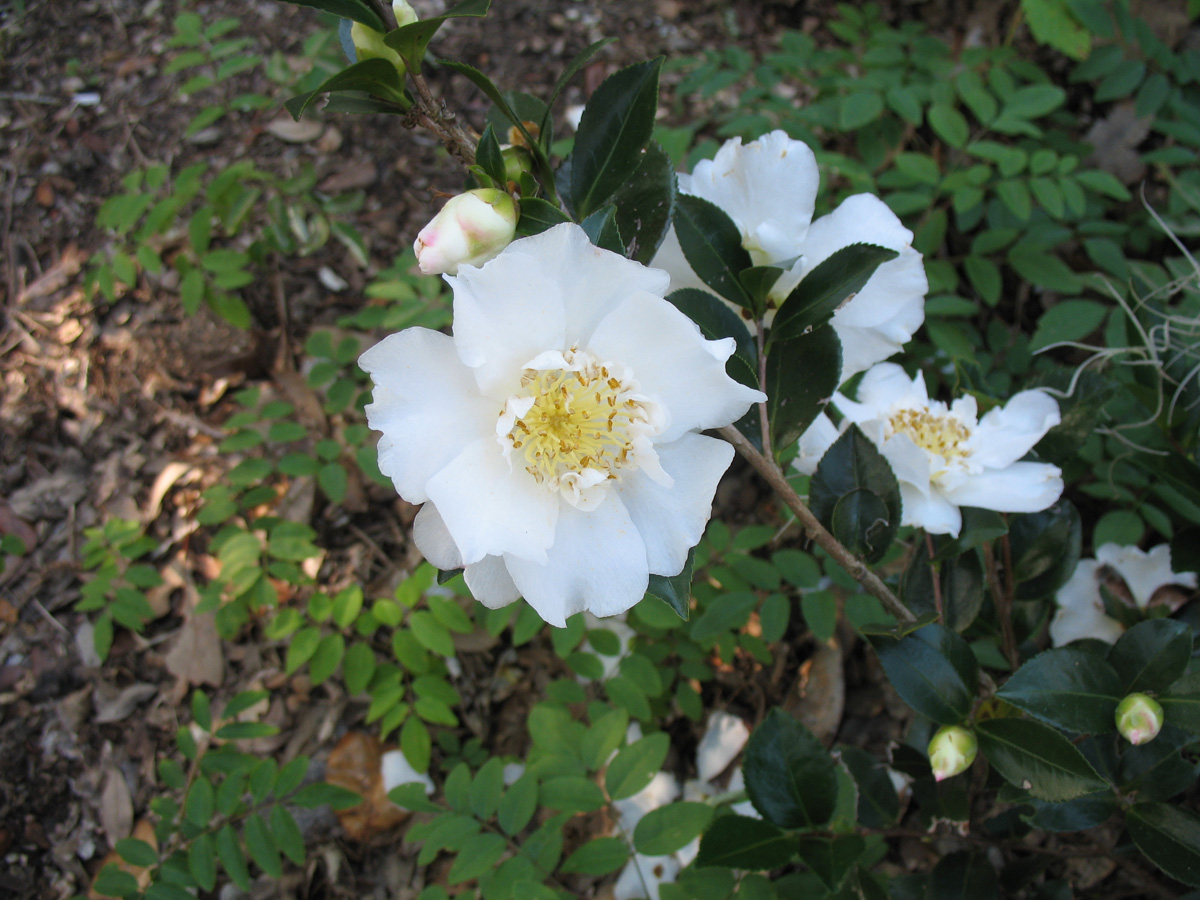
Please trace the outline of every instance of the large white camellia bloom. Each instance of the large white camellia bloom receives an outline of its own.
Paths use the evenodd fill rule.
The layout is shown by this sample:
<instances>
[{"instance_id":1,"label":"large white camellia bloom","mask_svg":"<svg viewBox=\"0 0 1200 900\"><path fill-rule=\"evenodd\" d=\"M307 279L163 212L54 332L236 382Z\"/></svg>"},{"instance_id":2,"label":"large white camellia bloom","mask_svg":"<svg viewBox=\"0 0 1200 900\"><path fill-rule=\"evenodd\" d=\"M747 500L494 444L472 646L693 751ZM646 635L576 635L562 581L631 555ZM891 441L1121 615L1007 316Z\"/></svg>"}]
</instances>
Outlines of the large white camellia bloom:
<instances>
[{"instance_id":1,"label":"large white camellia bloom","mask_svg":"<svg viewBox=\"0 0 1200 900\"><path fill-rule=\"evenodd\" d=\"M706 526L717 482L733 458L730 444L696 432L732 423L764 395L727 377L724 366L735 342L705 340L695 324L664 299L668 275L593 246L579 226L565 224L513 243L482 267L464 266L446 281L453 287L454 337L415 327L385 339L362 356L359 364L374 378L374 401L366 409L370 426L380 431L379 466L406 500L423 505L414 523L414 541L428 560L442 569L465 568L465 580L476 598L493 609L523 596L549 623L562 627L567 617L584 609L601 616L623 612L643 597L650 574L677 575Z\"/></svg>"},{"instance_id":2,"label":"large white camellia bloom","mask_svg":"<svg viewBox=\"0 0 1200 900\"><path fill-rule=\"evenodd\" d=\"M952 405L930 400L921 372L911 379L900 366L885 362L870 369L860 381L857 403L839 394L832 401L843 417L843 429L853 422L877 446L890 465L899 483L903 508L902 524L920 527L931 533L957 536L962 526L960 506L976 507L1003 512L1032 512L1046 509L1057 501L1063 489L1061 471L1052 464L1019 461L1061 418L1055 399L1038 389L1020 392L979 419L976 401L970 395L955 400ZM814 472L823 454L839 435L829 419L822 414L802 436L795 466L806 475Z\"/></svg>"},{"instance_id":3,"label":"large white camellia bloom","mask_svg":"<svg viewBox=\"0 0 1200 900\"><path fill-rule=\"evenodd\" d=\"M814 154L808 146L777 130L743 146L739 137L725 143L712 160L699 162L691 175L679 174L679 191L710 201L728 214L742 233L742 242L755 265L782 266L785 270L768 296L776 305L782 302L809 272L839 249L855 243L871 243L897 251L900 256L879 266L863 289L833 315L832 324L843 346L843 365L839 383L898 352L921 326L928 283L921 255L911 247L912 234L880 199L867 193L849 197L831 213L812 222L820 176ZM671 290L693 287L709 290L692 270L672 228L651 264L671 273Z\"/></svg>"},{"instance_id":4,"label":"large white camellia bloom","mask_svg":"<svg viewBox=\"0 0 1200 900\"><path fill-rule=\"evenodd\" d=\"M1169 544L1162 544L1148 552L1136 547L1106 543L1096 550L1096 559L1080 559L1072 576L1056 593L1057 612L1049 627L1053 646L1062 646L1078 639L1091 638L1114 643L1125 630L1124 626L1106 613L1100 584L1114 577L1124 582L1130 599L1137 608L1146 609L1158 588L1173 585L1196 588L1197 573L1175 573L1172 568Z\"/></svg>"}]
</instances>

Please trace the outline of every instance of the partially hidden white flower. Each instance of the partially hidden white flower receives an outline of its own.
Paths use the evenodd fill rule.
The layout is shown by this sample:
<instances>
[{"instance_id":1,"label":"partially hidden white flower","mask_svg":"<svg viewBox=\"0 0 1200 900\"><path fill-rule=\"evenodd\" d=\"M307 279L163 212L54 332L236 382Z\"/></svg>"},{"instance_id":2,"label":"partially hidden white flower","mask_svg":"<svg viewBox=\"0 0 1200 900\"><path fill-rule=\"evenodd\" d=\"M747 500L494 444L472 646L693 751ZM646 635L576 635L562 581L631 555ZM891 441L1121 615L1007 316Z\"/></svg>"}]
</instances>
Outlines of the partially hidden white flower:
<instances>
[{"instance_id":1,"label":"partially hidden white flower","mask_svg":"<svg viewBox=\"0 0 1200 900\"><path fill-rule=\"evenodd\" d=\"M389 337L363 355L359 364L374 378L374 400L366 409L370 426L380 431L379 466L407 501L423 505L414 523L414 541L428 560L441 569L465 568L465 581L477 600L494 609L523 596L546 621L562 628L567 617L584 609L601 616L621 613L643 598L650 574L676 575L704 531L718 481L733 457L730 444L696 432L732 423L764 395L727 377L724 367L735 342L706 340L693 322L664 300L668 275L593 246L577 225L565 224L513 243L483 267L466 266L447 280L454 290L454 337L416 327Z\"/></svg>"},{"instance_id":2,"label":"partially hidden white flower","mask_svg":"<svg viewBox=\"0 0 1200 900\"><path fill-rule=\"evenodd\" d=\"M854 423L879 448L899 482L903 508L902 524L920 527L931 533L957 536L961 528L961 506L976 507L1003 512L1032 512L1046 509L1057 501L1063 489L1061 471L1052 464L1019 461L1061 418L1055 399L1038 389L1020 392L979 419L976 400L970 395L955 399L951 405L930 400L921 372L911 379L900 366L885 362L870 369L860 381L857 403L837 393L832 402L843 416L843 429ZM796 467L807 475L813 473L825 451L839 433L823 414L801 439Z\"/></svg>"},{"instance_id":3,"label":"partially hidden white flower","mask_svg":"<svg viewBox=\"0 0 1200 900\"><path fill-rule=\"evenodd\" d=\"M879 198L865 193L849 197L831 213L812 222L820 176L815 157L807 145L777 130L743 146L739 137L725 143L712 160L699 162L691 175L679 174L679 191L712 202L730 216L742 234L742 242L755 265L782 266L785 270L768 297L776 305L782 302L809 272L839 249L855 243L875 244L897 251L900 256L879 266L862 290L834 314L831 323L843 346L842 381L899 351L923 323L928 282L920 254L910 246L914 236ZM672 274L671 290L692 287L708 290L687 262L675 232L672 228L651 264Z\"/></svg>"},{"instance_id":4,"label":"partially hidden white flower","mask_svg":"<svg viewBox=\"0 0 1200 900\"><path fill-rule=\"evenodd\" d=\"M395 750L383 754L381 760L381 775L385 793L400 785L415 782L421 784L426 795L432 795L435 789L434 783L427 773L419 773L411 765L401 751Z\"/></svg>"},{"instance_id":5,"label":"partially hidden white flower","mask_svg":"<svg viewBox=\"0 0 1200 900\"><path fill-rule=\"evenodd\" d=\"M512 197L503 190L488 188L469 191L451 198L431 221L419 232L414 248L419 267L424 274L457 274L460 265L479 266L498 255L513 239L518 218L518 212Z\"/></svg>"},{"instance_id":6,"label":"partially hidden white flower","mask_svg":"<svg viewBox=\"0 0 1200 900\"><path fill-rule=\"evenodd\" d=\"M1144 609L1158 589L1172 584L1193 588L1197 587L1197 573L1176 573L1172 570L1169 544L1162 544L1147 552L1135 547L1124 547L1111 542L1097 548L1096 559L1080 559L1071 577L1055 594L1058 609L1050 625L1051 639L1054 646L1063 646L1076 640L1089 638L1114 643L1126 629L1122 624L1107 614L1100 585L1114 575L1123 580L1137 609Z\"/></svg>"},{"instance_id":7,"label":"partially hidden white flower","mask_svg":"<svg viewBox=\"0 0 1200 900\"><path fill-rule=\"evenodd\" d=\"M708 782L725 770L744 748L750 736L750 732L744 721L740 717L721 711L715 711L710 715L707 730L697 746L696 755L697 777L702 782Z\"/></svg>"}]
</instances>

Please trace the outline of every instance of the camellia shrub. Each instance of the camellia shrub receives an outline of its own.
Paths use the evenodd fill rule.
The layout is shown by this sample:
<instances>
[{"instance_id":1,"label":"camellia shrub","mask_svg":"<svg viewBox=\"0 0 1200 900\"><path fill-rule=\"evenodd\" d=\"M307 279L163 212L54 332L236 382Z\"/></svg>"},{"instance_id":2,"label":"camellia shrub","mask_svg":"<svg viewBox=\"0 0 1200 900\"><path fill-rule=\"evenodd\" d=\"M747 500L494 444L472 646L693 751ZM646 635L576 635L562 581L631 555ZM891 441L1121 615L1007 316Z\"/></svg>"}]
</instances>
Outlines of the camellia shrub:
<instances>
[{"instance_id":1,"label":"camellia shrub","mask_svg":"<svg viewBox=\"0 0 1200 900\"><path fill-rule=\"evenodd\" d=\"M901 217L924 212L860 190L833 198L808 137L873 123L886 108L793 116L804 125L731 138L682 174L655 136L662 58L615 70L590 96L572 136L555 138L564 88L605 42L573 60L544 99L504 90L471 65L441 58L440 69L473 84L493 105L480 134L440 103L427 80L427 48L447 21L485 16L489 0L466 0L434 18L364 0L296 0L339 17L351 64L287 103L289 111L388 115L434 133L461 168L464 185L415 237L415 263L425 275L443 274L452 314L390 332L365 352L315 336L316 385L343 384L339 409L361 408L379 443L372 458L361 421L346 441L369 476L419 507L411 538L427 562L384 599L351 586L331 596L298 564L314 555L312 530L268 518L225 527L212 542L221 570L201 602L228 635L261 614L268 639L288 642L287 666L367 699L366 725L399 742L360 773L304 784L306 763L281 766L231 748L261 732L238 716L263 697L239 694L216 715L200 691L179 745L192 770L164 760L162 781L182 798L159 802L156 843L131 838L95 886L101 895L175 897L228 880L243 888L306 856L294 809L319 804L410 810L418 864L452 859L443 878L414 896L436 898L907 898L1072 897L1073 860L1103 857L1114 881L1083 896L1174 896L1200 886L1200 815L1195 811L1200 672L1194 653L1200 535L1197 390L1200 269L1185 245L1200 223L1200 201L1179 199L1159 232L1180 254L1137 270L1138 283L1070 276L1071 288L1117 296L1091 330L1042 345L1058 351L1032 362L1028 338L990 330L974 362L954 339L952 242L915 234ZM1042 133L1031 121L1063 103L1062 92L1005 56L987 86L973 67L962 97L994 130L1024 143L967 142L968 122L950 95L917 77L876 89L914 135L999 164L1018 152L1023 162L997 183L989 165L951 190L925 156L875 154L891 120L849 170L854 185L921 182L925 204L944 194L975 241L1000 247L1067 241L1065 195L1082 231L1098 237L1105 212L1076 186L1077 147L1032 148ZM908 711L903 739L875 747L824 741L782 704L743 718L715 705L715 670L739 664L769 669L805 629L825 646L840 630L861 640ZM531 706L525 757L501 758L461 729L456 638L480 632L523 646L546 627L561 670ZM89 546L101 577L87 596L111 626L141 624L127 587L144 568L116 561L122 543L104 531ZM775 505L735 532L711 515L718 484L737 454L772 489ZM1061 260L1029 245L1003 276L978 245L960 259L987 309L1030 267L1061 273ZM318 472L337 503L342 443L290 456L279 472ZM207 495L207 525L232 519L268 463ZM1165 79L1171 112L1195 108L1200 72L1193 49ZM1043 36L1056 14L1087 33L1071 3L1025 3ZM277 610L270 571L312 599ZM1112 55L1103 33L1072 52ZM1194 166L1173 177L1184 192L1196 186ZM1099 329L1107 343L1089 356L1084 338ZM756 123L779 123L778 94ZM1041 175L1012 187L1026 162Z\"/></svg>"}]
</instances>

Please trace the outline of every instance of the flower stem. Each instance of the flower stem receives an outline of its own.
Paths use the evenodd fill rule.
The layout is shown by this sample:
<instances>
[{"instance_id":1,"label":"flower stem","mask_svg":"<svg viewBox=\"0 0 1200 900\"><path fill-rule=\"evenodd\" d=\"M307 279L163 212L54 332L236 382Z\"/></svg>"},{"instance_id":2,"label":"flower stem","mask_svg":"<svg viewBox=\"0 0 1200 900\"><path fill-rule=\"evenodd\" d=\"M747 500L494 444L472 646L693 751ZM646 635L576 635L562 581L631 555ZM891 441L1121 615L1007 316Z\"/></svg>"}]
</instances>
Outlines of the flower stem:
<instances>
[{"instance_id":1,"label":"flower stem","mask_svg":"<svg viewBox=\"0 0 1200 900\"><path fill-rule=\"evenodd\" d=\"M870 594L880 600L888 612L903 622L914 622L915 617L865 563L851 553L821 524L792 487L777 464L756 449L751 442L731 425L719 429L719 433L729 441L751 464L779 495L800 521L811 539L823 549Z\"/></svg>"},{"instance_id":2,"label":"flower stem","mask_svg":"<svg viewBox=\"0 0 1200 900\"><path fill-rule=\"evenodd\" d=\"M419 72L408 72L416 92L416 101L406 120L408 127L422 126L437 136L449 153L467 167L474 165L477 137L457 123L455 114L442 102L436 99L423 75Z\"/></svg>"},{"instance_id":3,"label":"flower stem","mask_svg":"<svg viewBox=\"0 0 1200 900\"><path fill-rule=\"evenodd\" d=\"M759 372L758 373L760 390L765 391L767 380L766 376L765 331L763 318L759 317L756 321L756 340ZM770 430L767 403L765 399L758 404L759 409L763 451L766 459L771 460L775 459L770 437Z\"/></svg>"}]
</instances>

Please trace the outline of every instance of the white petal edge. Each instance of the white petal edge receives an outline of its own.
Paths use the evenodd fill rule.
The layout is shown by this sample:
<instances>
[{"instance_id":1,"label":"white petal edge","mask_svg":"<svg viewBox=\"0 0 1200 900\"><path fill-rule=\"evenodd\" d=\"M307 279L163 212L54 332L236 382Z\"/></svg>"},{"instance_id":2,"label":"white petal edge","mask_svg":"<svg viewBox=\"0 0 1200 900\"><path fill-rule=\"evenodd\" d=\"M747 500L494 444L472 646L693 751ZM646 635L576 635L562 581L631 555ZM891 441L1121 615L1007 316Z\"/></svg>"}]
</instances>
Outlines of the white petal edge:
<instances>
[{"instance_id":1,"label":"white petal edge","mask_svg":"<svg viewBox=\"0 0 1200 900\"><path fill-rule=\"evenodd\" d=\"M1003 407L994 408L983 416L968 442L972 463L992 468L1002 468L1022 458L1053 427L1061 421L1058 403L1053 397L1040 390L1027 390L1013 395Z\"/></svg>"},{"instance_id":2,"label":"white petal edge","mask_svg":"<svg viewBox=\"0 0 1200 900\"><path fill-rule=\"evenodd\" d=\"M433 502L426 502L421 508L413 522L413 540L427 561L443 571L449 571L463 567L462 555Z\"/></svg>"},{"instance_id":3,"label":"white petal edge","mask_svg":"<svg viewBox=\"0 0 1200 900\"><path fill-rule=\"evenodd\" d=\"M1004 469L973 473L954 489L945 491L946 498L955 505L977 507L1001 512L1024 513L1041 511L1053 505L1060 497L1064 488L1061 471L1055 466L1047 463L1017 462Z\"/></svg>"},{"instance_id":4,"label":"white petal edge","mask_svg":"<svg viewBox=\"0 0 1200 900\"><path fill-rule=\"evenodd\" d=\"M486 556L481 560L464 568L464 579L473 597L490 610L507 606L519 598L520 594L509 573L502 556Z\"/></svg>"}]
</instances>

